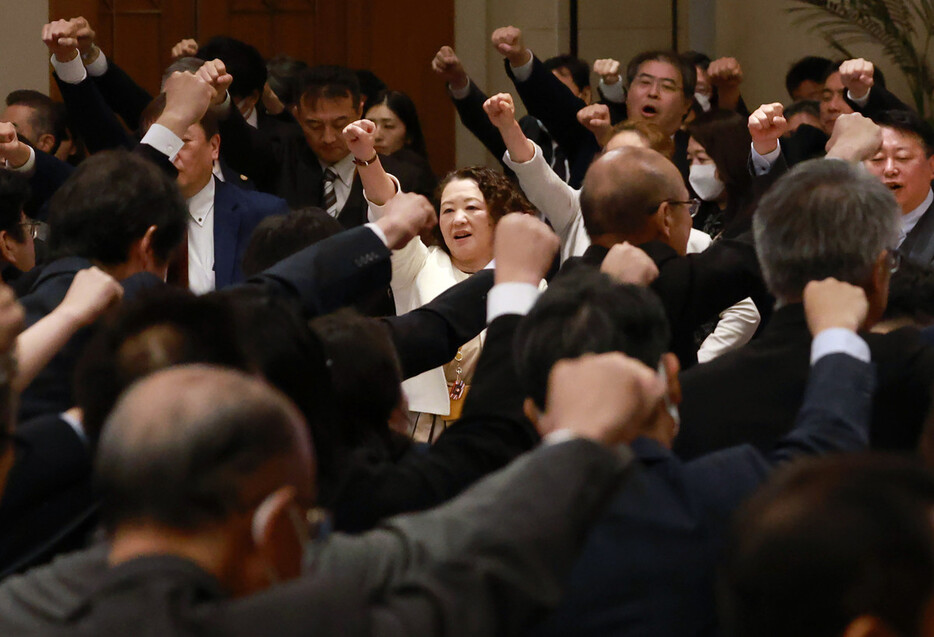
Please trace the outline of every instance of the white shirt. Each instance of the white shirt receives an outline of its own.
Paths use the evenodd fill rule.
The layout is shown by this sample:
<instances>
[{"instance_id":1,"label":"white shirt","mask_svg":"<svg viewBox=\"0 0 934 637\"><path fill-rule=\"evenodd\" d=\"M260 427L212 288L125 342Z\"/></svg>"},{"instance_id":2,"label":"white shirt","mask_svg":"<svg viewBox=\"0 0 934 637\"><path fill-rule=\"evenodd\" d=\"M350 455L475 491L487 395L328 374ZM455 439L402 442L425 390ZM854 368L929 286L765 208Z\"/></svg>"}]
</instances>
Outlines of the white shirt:
<instances>
[{"instance_id":1,"label":"white shirt","mask_svg":"<svg viewBox=\"0 0 934 637\"><path fill-rule=\"evenodd\" d=\"M188 228L188 276L190 290L196 294L204 294L215 289L214 255L214 206L215 184L212 177L204 188L187 201L189 211Z\"/></svg>"},{"instance_id":2,"label":"white shirt","mask_svg":"<svg viewBox=\"0 0 934 637\"><path fill-rule=\"evenodd\" d=\"M927 196L919 206L910 212L901 216L901 226L900 230L901 234L896 247L900 247L907 236L917 224L934 201L934 191L929 189Z\"/></svg>"},{"instance_id":3,"label":"white shirt","mask_svg":"<svg viewBox=\"0 0 934 637\"><path fill-rule=\"evenodd\" d=\"M337 201L337 209L338 213L342 210L346 203L352 187L356 167L353 163L353 155L350 153L332 166L318 160L323 170L330 168L338 174L338 179L334 179L334 188Z\"/></svg>"}]
</instances>

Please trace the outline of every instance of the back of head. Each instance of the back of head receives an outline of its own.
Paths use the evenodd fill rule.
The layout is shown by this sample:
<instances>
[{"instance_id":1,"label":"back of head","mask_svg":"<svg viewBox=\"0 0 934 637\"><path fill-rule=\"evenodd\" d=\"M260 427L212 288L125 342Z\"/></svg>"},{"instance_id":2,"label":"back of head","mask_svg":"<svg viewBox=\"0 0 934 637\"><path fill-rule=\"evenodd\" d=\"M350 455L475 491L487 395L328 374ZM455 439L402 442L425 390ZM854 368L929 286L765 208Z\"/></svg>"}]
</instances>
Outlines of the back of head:
<instances>
[{"instance_id":1,"label":"back of head","mask_svg":"<svg viewBox=\"0 0 934 637\"><path fill-rule=\"evenodd\" d=\"M30 196L30 189L28 180L20 174L5 170L0 170L0 231L5 231L11 235L13 239L20 242L25 241L25 231L21 225L23 209Z\"/></svg>"},{"instance_id":2,"label":"back of head","mask_svg":"<svg viewBox=\"0 0 934 637\"><path fill-rule=\"evenodd\" d=\"M924 148L928 157L934 156L934 128L926 121L913 111L903 110L887 110L875 116L872 120L880 126L893 129L916 138Z\"/></svg>"},{"instance_id":3,"label":"back of head","mask_svg":"<svg viewBox=\"0 0 934 637\"><path fill-rule=\"evenodd\" d=\"M544 69L550 72L561 69L566 69L577 86L581 90L590 86L590 65L584 60L569 54L563 54L546 59L543 63Z\"/></svg>"},{"instance_id":4,"label":"back of head","mask_svg":"<svg viewBox=\"0 0 934 637\"><path fill-rule=\"evenodd\" d=\"M611 141L618 133L632 132L638 135L645 143L647 147L659 153L669 159L673 157L675 148L673 139L662 131L656 123L645 120L641 120L627 119L617 124L613 127L610 139ZM612 147L608 141L607 148Z\"/></svg>"},{"instance_id":5,"label":"back of head","mask_svg":"<svg viewBox=\"0 0 934 637\"><path fill-rule=\"evenodd\" d=\"M892 275L889 286L888 302L882 321L893 321L896 325L904 323L922 327L934 325L934 267L928 263L920 263L903 257L898 271Z\"/></svg>"},{"instance_id":6,"label":"back of head","mask_svg":"<svg viewBox=\"0 0 934 637\"><path fill-rule=\"evenodd\" d=\"M585 227L590 237L608 234L633 235L642 231L663 200L678 196L676 188L683 182L677 170L668 159L651 149L635 147L624 147L606 153L593 163L585 176L580 195L581 211Z\"/></svg>"},{"instance_id":7,"label":"back of head","mask_svg":"<svg viewBox=\"0 0 934 637\"><path fill-rule=\"evenodd\" d=\"M301 72L308 68L308 64L303 61L284 55L280 55L269 60L266 65L267 71L267 82L274 93L285 106L292 106L297 102L296 90L296 83Z\"/></svg>"},{"instance_id":8,"label":"back of head","mask_svg":"<svg viewBox=\"0 0 934 637\"><path fill-rule=\"evenodd\" d=\"M198 50L196 57L206 61L216 59L222 60L227 70L234 78L229 90L231 96L236 99L249 97L258 91L261 96L267 77L267 71L265 61L256 48L244 42L225 36L214 36Z\"/></svg>"},{"instance_id":9,"label":"back of head","mask_svg":"<svg viewBox=\"0 0 934 637\"><path fill-rule=\"evenodd\" d=\"M886 634L917 636L931 633L920 626L934 593L934 534L930 513L934 504L934 479L925 469L904 458L866 455L831 458L799 464L774 479L742 508L736 519L722 591L724 619L732 637L829 637L843 635L851 621L869 615L885 624Z\"/></svg>"},{"instance_id":10,"label":"back of head","mask_svg":"<svg viewBox=\"0 0 934 637\"><path fill-rule=\"evenodd\" d=\"M308 456L312 451L298 412L283 395L254 377L235 371L200 366L178 367L153 374L131 387L116 405L103 430L95 464L95 479L103 499L102 516L111 531L126 523L152 523L182 530L195 530L225 522L231 515L254 508L262 497L282 484L258 484L270 480L257 476L268 463Z\"/></svg>"},{"instance_id":11,"label":"back of head","mask_svg":"<svg viewBox=\"0 0 934 637\"><path fill-rule=\"evenodd\" d=\"M664 62L670 64L680 71L682 83L682 91L685 98L689 100L693 98L697 81L697 72L694 64L686 60L676 52L671 50L654 50L639 53L630 60L627 66L627 83L631 84L638 73L641 65L646 62L655 61Z\"/></svg>"},{"instance_id":12,"label":"back of head","mask_svg":"<svg viewBox=\"0 0 934 637\"><path fill-rule=\"evenodd\" d=\"M697 115L688 127L689 134L703 147L707 154L715 162L720 179L724 182L732 195L737 196L746 192L751 184L751 178L747 165L751 140L746 119L732 111L720 110L714 110Z\"/></svg>"},{"instance_id":13,"label":"back of head","mask_svg":"<svg viewBox=\"0 0 934 637\"><path fill-rule=\"evenodd\" d=\"M616 284L604 274L583 268L556 279L519 325L515 334L514 347L517 370L524 385L525 395L532 398L539 409L544 410L548 377L554 364L561 359L578 357L588 353L622 352L653 368L658 367L661 355L668 350L670 335L667 319L660 300L652 291L642 287Z\"/></svg>"},{"instance_id":14,"label":"back of head","mask_svg":"<svg viewBox=\"0 0 934 637\"><path fill-rule=\"evenodd\" d=\"M343 228L339 222L322 209L314 207L308 207L291 211L288 215L274 215L263 219L254 230L243 256L242 270L247 277L251 277L274 265L283 259L321 240L341 232Z\"/></svg>"},{"instance_id":15,"label":"back of head","mask_svg":"<svg viewBox=\"0 0 934 637\"><path fill-rule=\"evenodd\" d=\"M894 248L899 235L899 208L890 191L877 179L856 166L833 160L812 160L801 163L777 181L759 202L753 218L753 228L759 261L765 281L771 293L781 301L791 302L800 300L807 282L831 277L857 285L865 285L872 274L872 269L882 251Z\"/></svg>"},{"instance_id":16,"label":"back of head","mask_svg":"<svg viewBox=\"0 0 934 637\"><path fill-rule=\"evenodd\" d=\"M406 138L405 147L410 149L427 158L426 144L415 104L409 96L402 92L398 91L385 90L377 94L367 105L367 110L373 106L384 105L388 108L399 118L406 128Z\"/></svg>"},{"instance_id":17,"label":"back of head","mask_svg":"<svg viewBox=\"0 0 934 637\"><path fill-rule=\"evenodd\" d=\"M833 61L827 58L816 56L807 56L793 63L786 75L785 80L786 89L789 95L794 99L796 90L802 82L809 81L819 84L823 82L834 66Z\"/></svg>"},{"instance_id":18,"label":"back of head","mask_svg":"<svg viewBox=\"0 0 934 637\"><path fill-rule=\"evenodd\" d=\"M337 99L350 97L354 106L359 105L361 93L359 81L355 73L346 67L330 65L320 65L308 68L299 75L296 95L302 101L306 101L310 104L316 103L318 99Z\"/></svg>"},{"instance_id":19,"label":"back of head","mask_svg":"<svg viewBox=\"0 0 934 637\"><path fill-rule=\"evenodd\" d=\"M150 227L155 226L151 244L154 256L165 263L183 238L187 225L188 209L175 183L151 162L126 151L118 150L98 153L82 162L75 172L55 193L49 207L49 246L54 256L80 256L108 266L126 263L132 244L145 236Z\"/></svg>"}]
</instances>

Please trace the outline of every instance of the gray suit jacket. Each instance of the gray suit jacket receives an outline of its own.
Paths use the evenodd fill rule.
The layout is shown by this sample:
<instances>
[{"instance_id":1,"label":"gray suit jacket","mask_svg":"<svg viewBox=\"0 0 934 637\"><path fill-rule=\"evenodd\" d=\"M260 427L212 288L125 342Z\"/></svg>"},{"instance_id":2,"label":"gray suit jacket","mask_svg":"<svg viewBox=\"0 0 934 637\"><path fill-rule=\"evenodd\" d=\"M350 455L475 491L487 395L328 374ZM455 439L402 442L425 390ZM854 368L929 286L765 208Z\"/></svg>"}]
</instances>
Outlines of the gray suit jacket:
<instances>
[{"instance_id":1,"label":"gray suit jacket","mask_svg":"<svg viewBox=\"0 0 934 637\"><path fill-rule=\"evenodd\" d=\"M931 264L934 260L934 202L932 204L909 233L899 248L899 252L904 256L920 264Z\"/></svg>"}]
</instances>

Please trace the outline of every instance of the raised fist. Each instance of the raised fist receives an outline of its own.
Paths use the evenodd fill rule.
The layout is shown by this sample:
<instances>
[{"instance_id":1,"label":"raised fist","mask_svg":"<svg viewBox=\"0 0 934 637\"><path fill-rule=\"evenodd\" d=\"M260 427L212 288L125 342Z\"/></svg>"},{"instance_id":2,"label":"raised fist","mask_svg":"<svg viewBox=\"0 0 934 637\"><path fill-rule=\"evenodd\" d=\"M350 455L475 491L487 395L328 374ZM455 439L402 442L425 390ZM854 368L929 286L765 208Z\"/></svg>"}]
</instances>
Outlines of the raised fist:
<instances>
[{"instance_id":1,"label":"raised fist","mask_svg":"<svg viewBox=\"0 0 934 637\"><path fill-rule=\"evenodd\" d=\"M614 59L598 59L594 61L593 68L594 73L600 76L605 84L610 85L615 84L620 81L620 62Z\"/></svg>"},{"instance_id":2,"label":"raised fist","mask_svg":"<svg viewBox=\"0 0 934 637\"><path fill-rule=\"evenodd\" d=\"M512 125L515 120L515 108L513 99L511 95L507 93L498 93L484 102L483 108L491 122L495 126L499 129L503 129Z\"/></svg>"},{"instance_id":3,"label":"raised fist","mask_svg":"<svg viewBox=\"0 0 934 637\"><path fill-rule=\"evenodd\" d=\"M874 83L874 67L873 63L862 58L853 59L847 60L840 65L839 70L841 81L850 94L852 98L858 100L863 98L867 95Z\"/></svg>"},{"instance_id":4,"label":"raised fist","mask_svg":"<svg viewBox=\"0 0 934 637\"><path fill-rule=\"evenodd\" d=\"M59 62L67 62L72 60L79 54L78 45L78 27L72 20L57 20L45 25L42 30L42 39L50 51Z\"/></svg>"},{"instance_id":5,"label":"raised fist","mask_svg":"<svg viewBox=\"0 0 934 637\"><path fill-rule=\"evenodd\" d=\"M708 68L707 72L710 84L715 87L722 89L727 88L735 88L742 82L743 78L742 68L737 60L731 57L724 57L711 62Z\"/></svg>"},{"instance_id":6,"label":"raised fist","mask_svg":"<svg viewBox=\"0 0 934 637\"><path fill-rule=\"evenodd\" d=\"M15 126L11 123L7 122L0 122L0 163L12 168L18 168L26 163L29 159L31 153L29 147L25 144L18 140Z\"/></svg>"},{"instance_id":7,"label":"raised fist","mask_svg":"<svg viewBox=\"0 0 934 637\"><path fill-rule=\"evenodd\" d=\"M528 62L530 58L530 54L523 41L521 29L511 26L497 28L492 35L492 43L499 53L509 60L511 66L518 67Z\"/></svg>"},{"instance_id":8,"label":"raised fist","mask_svg":"<svg viewBox=\"0 0 934 637\"><path fill-rule=\"evenodd\" d=\"M862 327L867 317L869 308L865 291L861 288L832 278L819 281L812 281L807 284L803 293L803 301L807 322L812 335L815 336L825 329L840 328L856 331Z\"/></svg>"},{"instance_id":9,"label":"raised fist","mask_svg":"<svg viewBox=\"0 0 934 637\"><path fill-rule=\"evenodd\" d=\"M496 225L494 239L495 283L522 282L538 286L549 270L560 246L560 240L549 226L531 214L511 213L504 216Z\"/></svg>"},{"instance_id":10,"label":"raised fist","mask_svg":"<svg viewBox=\"0 0 934 637\"><path fill-rule=\"evenodd\" d=\"M882 129L871 120L858 113L842 114L837 119L831 136L826 145L827 157L841 159L852 162L858 162L866 160L874 156L879 150L883 141Z\"/></svg>"},{"instance_id":11,"label":"raised fist","mask_svg":"<svg viewBox=\"0 0 934 637\"><path fill-rule=\"evenodd\" d=\"M232 83L233 77L227 73L224 63L219 58L206 62L198 69L197 75L212 87L214 91L211 102L215 106L223 103L226 98L227 91Z\"/></svg>"},{"instance_id":12,"label":"raised fist","mask_svg":"<svg viewBox=\"0 0 934 637\"><path fill-rule=\"evenodd\" d=\"M591 131L601 145L606 141L606 137L612 129L610 114L608 106L604 104L592 104L583 108L577 112L577 119L584 127Z\"/></svg>"},{"instance_id":13,"label":"raised fist","mask_svg":"<svg viewBox=\"0 0 934 637\"><path fill-rule=\"evenodd\" d=\"M783 107L781 103L763 104L748 117L748 128L756 151L762 156L774 151L777 146L779 138L788 131L788 123L783 114Z\"/></svg>"},{"instance_id":14,"label":"raised fist","mask_svg":"<svg viewBox=\"0 0 934 637\"><path fill-rule=\"evenodd\" d=\"M354 157L362 161L371 161L376 157L375 142L376 124L369 120L363 119L354 122L348 125L343 129L342 134L349 150L350 150Z\"/></svg>"},{"instance_id":15,"label":"raised fist","mask_svg":"<svg viewBox=\"0 0 934 637\"><path fill-rule=\"evenodd\" d=\"M437 223L437 217L434 208L426 197L412 193L399 192L395 194L388 202L385 207L386 213L376 222L386 237L388 247L392 250L402 249L411 240L422 232L429 230Z\"/></svg>"},{"instance_id":16,"label":"raised fist","mask_svg":"<svg viewBox=\"0 0 934 637\"><path fill-rule=\"evenodd\" d=\"M647 286L653 282L659 275L658 267L652 258L643 250L626 242L613 245L602 262L600 270L620 283Z\"/></svg>"},{"instance_id":17,"label":"raised fist","mask_svg":"<svg viewBox=\"0 0 934 637\"><path fill-rule=\"evenodd\" d=\"M210 83L201 76L185 72L175 72L165 81L163 89L166 95L166 107L156 122L170 130L181 138L189 126L201 120L215 95L215 90Z\"/></svg>"},{"instance_id":18,"label":"raised fist","mask_svg":"<svg viewBox=\"0 0 934 637\"><path fill-rule=\"evenodd\" d=\"M174 45L171 51L171 58L174 60L184 57L190 57L196 55L198 48L198 43L193 39L183 39Z\"/></svg>"},{"instance_id":19,"label":"raised fist","mask_svg":"<svg viewBox=\"0 0 934 637\"><path fill-rule=\"evenodd\" d=\"M460 60L451 46L444 46L439 49L431 63L432 70L448 83L453 90L462 89L467 85L468 77L466 72Z\"/></svg>"},{"instance_id":20,"label":"raised fist","mask_svg":"<svg viewBox=\"0 0 934 637\"><path fill-rule=\"evenodd\" d=\"M90 64L99 52L95 43L96 33L91 27L88 21L83 17L79 16L71 20L75 27L75 34L77 41L77 46L80 54L85 64Z\"/></svg>"}]
</instances>

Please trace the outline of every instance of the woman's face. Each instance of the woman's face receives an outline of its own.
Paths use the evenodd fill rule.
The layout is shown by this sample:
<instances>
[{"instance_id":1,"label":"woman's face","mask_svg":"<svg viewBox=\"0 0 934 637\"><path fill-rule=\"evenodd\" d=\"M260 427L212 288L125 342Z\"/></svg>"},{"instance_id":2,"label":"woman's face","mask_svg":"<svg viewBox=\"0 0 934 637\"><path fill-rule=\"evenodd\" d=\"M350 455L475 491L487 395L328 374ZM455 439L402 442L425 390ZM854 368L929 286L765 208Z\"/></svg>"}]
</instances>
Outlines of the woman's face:
<instances>
[{"instance_id":1,"label":"woman's face","mask_svg":"<svg viewBox=\"0 0 934 637\"><path fill-rule=\"evenodd\" d=\"M687 157L690 165L706 165L715 163L713 160L707 153L703 146L692 137L688 140L687 153Z\"/></svg>"},{"instance_id":2,"label":"woman's face","mask_svg":"<svg viewBox=\"0 0 934 637\"><path fill-rule=\"evenodd\" d=\"M455 179L446 186L442 193L440 205L440 228L444 241L450 252L453 264L459 269L465 272L475 272L480 270L492 260L493 250L494 222L488 211L485 199L476 182L471 179Z\"/></svg>"},{"instance_id":3,"label":"woman's face","mask_svg":"<svg viewBox=\"0 0 934 637\"><path fill-rule=\"evenodd\" d=\"M365 117L376 124L375 149L380 154L389 155L405 147L407 132L406 127L393 111L384 104L379 104L369 109Z\"/></svg>"}]
</instances>

